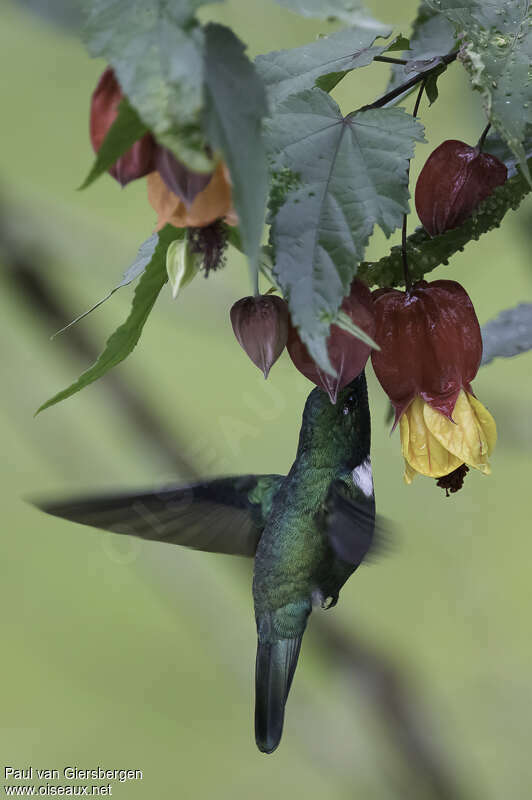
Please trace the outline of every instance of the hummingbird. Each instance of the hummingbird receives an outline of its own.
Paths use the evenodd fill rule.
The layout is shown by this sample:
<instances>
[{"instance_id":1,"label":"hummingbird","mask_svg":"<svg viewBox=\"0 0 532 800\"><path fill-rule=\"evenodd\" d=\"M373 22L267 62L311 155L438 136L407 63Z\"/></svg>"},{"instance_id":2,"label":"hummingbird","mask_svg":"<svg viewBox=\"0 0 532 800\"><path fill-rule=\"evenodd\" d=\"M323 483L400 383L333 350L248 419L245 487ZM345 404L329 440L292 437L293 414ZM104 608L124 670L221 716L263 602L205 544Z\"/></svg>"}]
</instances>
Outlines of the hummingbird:
<instances>
[{"instance_id":1,"label":"hummingbird","mask_svg":"<svg viewBox=\"0 0 532 800\"><path fill-rule=\"evenodd\" d=\"M217 478L187 486L148 492L39 503L41 510L61 518L110 531L211 552L254 557L253 591L257 636L255 680L255 739L260 751L269 755L277 748L282 736L285 708L299 656L302 639L314 604L327 609L336 605L342 586L366 557L374 540L375 508L370 451L370 417L364 371L339 392L335 405L321 388L315 388L308 397L304 409L296 457L288 475L267 474Z\"/></svg>"}]
</instances>

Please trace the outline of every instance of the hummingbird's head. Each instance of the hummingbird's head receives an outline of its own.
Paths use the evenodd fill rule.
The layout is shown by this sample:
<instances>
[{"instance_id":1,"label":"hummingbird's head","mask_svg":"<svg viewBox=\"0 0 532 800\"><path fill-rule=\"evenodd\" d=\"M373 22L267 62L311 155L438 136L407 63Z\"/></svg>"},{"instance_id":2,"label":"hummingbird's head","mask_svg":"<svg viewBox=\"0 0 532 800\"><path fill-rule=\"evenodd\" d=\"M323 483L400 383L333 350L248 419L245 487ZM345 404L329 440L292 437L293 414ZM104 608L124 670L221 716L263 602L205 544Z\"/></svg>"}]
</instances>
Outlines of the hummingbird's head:
<instances>
[{"instance_id":1,"label":"hummingbird's head","mask_svg":"<svg viewBox=\"0 0 532 800\"><path fill-rule=\"evenodd\" d=\"M322 388L316 388L310 393L305 406L298 451L310 451L324 456L329 463L336 463L340 461L348 466L356 466L369 455L370 441L370 420L365 376L363 370L360 375L338 393L336 403L331 403L328 395Z\"/></svg>"}]
</instances>

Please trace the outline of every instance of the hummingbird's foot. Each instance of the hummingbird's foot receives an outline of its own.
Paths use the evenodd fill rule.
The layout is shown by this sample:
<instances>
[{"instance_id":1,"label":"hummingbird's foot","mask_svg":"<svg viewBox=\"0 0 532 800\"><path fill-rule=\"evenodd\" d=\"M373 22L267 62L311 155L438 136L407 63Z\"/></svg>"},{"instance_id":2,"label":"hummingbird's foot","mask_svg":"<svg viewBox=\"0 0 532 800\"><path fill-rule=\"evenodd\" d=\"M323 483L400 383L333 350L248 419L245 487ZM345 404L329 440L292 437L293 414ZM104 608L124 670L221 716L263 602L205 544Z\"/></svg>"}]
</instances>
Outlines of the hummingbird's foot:
<instances>
[{"instance_id":1,"label":"hummingbird's foot","mask_svg":"<svg viewBox=\"0 0 532 800\"><path fill-rule=\"evenodd\" d=\"M340 595L336 594L337 595L325 597L321 604L322 609L327 610L331 609L337 604L339 596Z\"/></svg>"}]
</instances>

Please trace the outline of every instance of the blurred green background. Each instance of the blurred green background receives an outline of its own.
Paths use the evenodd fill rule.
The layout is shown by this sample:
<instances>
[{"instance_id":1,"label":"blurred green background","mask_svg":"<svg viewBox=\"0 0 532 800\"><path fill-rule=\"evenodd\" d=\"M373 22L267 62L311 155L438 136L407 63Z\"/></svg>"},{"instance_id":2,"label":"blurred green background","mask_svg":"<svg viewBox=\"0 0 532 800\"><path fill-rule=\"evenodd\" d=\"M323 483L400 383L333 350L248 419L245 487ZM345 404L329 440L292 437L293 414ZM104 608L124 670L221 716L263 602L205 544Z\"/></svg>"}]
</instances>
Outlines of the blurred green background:
<instances>
[{"instance_id":1,"label":"blurred green background","mask_svg":"<svg viewBox=\"0 0 532 800\"><path fill-rule=\"evenodd\" d=\"M163 291L135 353L109 377L35 419L34 409L85 369L128 310L132 287L125 288L74 330L50 342L63 314L68 322L115 285L155 223L142 180L123 191L106 176L85 192L75 192L93 158L87 135L88 100L104 64L89 59L79 39L10 2L0 1L0 198L1 334L4 374L0 413L3 534L1 538L0 599L3 611L1 761L15 767L141 768L143 781L112 784L115 798L314 798L382 800L389 798L529 798L532 773L530 755L532 646L529 633L532 542L528 504L532 442L530 412L532 354L481 369L474 389L498 420L499 438L491 478L470 474L462 492L448 500L428 479L404 486L398 438L385 425L386 400L368 367L373 423L373 464L379 512L396 521L399 531L390 554L351 579L333 613L314 613L290 699L283 741L275 755L266 758L256 750L252 733L255 633L250 590L251 566L244 561L139 542L44 517L24 501L26 497L111 487L155 486L201 474L286 471L294 455L303 403L310 387L283 355L266 383L236 344L228 319L230 304L250 291L245 263L232 253L225 271L195 281L176 303ZM525 207L432 276L460 279L472 296L481 322L532 295L530 260L530 207ZM305 43L329 26L298 18L270 2L236 0L203 9L201 15L232 25L253 53ZM479 98L468 91L465 74L457 64L441 79L439 103L421 107L429 144L418 146L412 170L414 180L428 153L447 137L476 142L484 124ZM334 93L346 112L374 98L386 86L387 65L377 63L346 78ZM406 34L417 3L373 0L371 10ZM378 257L389 244L376 233L368 255Z\"/></svg>"}]
</instances>

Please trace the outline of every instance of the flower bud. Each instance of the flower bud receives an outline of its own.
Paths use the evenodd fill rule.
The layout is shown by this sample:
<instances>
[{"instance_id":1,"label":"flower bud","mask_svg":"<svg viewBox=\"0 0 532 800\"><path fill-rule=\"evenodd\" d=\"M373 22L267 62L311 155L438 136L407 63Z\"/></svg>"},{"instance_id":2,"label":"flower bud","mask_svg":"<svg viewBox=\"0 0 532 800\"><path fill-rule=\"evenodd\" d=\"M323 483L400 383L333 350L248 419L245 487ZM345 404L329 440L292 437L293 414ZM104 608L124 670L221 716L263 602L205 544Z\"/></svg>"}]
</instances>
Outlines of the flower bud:
<instances>
[{"instance_id":1,"label":"flower bud","mask_svg":"<svg viewBox=\"0 0 532 800\"><path fill-rule=\"evenodd\" d=\"M371 351L371 347L337 325L332 324L327 342L327 351L331 364L336 371L336 375L330 375L322 370L313 360L295 328L290 324L287 348L294 365L304 376L327 392L332 403L336 403L338 392L358 376L365 366ZM359 328L373 338L375 331L374 311L371 294L367 286L356 278L351 285L351 293L342 301L341 308Z\"/></svg>"},{"instance_id":2,"label":"flower bud","mask_svg":"<svg viewBox=\"0 0 532 800\"><path fill-rule=\"evenodd\" d=\"M182 288L189 284L199 271L202 261L201 255L191 252L188 241L182 239L171 242L167 250L166 259L166 265L169 282L171 286L173 299L175 299Z\"/></svg>"},{"instance_id":3,"label":"flower bud","mask_svg":"<svg viewBox=\"0 0 532 800\"><path fill-rule=\"evenodd\" d=\"M94 151L98 152L110 128L118 115L118 106L123 98L123 94L111 68L107 68L102 75L92 96L90 115L90 137ZM108 171L123 187L131 181L146 175L155 169L155 155L157 148L156 142L151 134L147 133L119 158Z\"/></svg>"},{"instance_id":4,"label":"flower bud","mask_svg":"<svg viewBox=\"0 0 532 800\"><path fill-rule=\"evenodd\" d=\"M456 140L447 140L434 150L426 162L418 178L415 193L415 203L418 216L429 235L434 236L461 225L472 213L475 208L492 193L495 188L505 182L507 177L507 167L494 156Z\"/></svg>"},{"instance_id":5,"label":"flower bud","mask_svg":"<svg viewBox=\"0 0 532 800\"><path fill-rule=\"evenodd\" d=\"M271 367L280 356L286 344L288 332L289 318L288 306L282 298L272 295L260 295L256 297L245 297L235 303L231 308L230 315L232 326L236 337L239 343L256 366L261 369L266 379Z\"/></svg>"}]
</instances>

